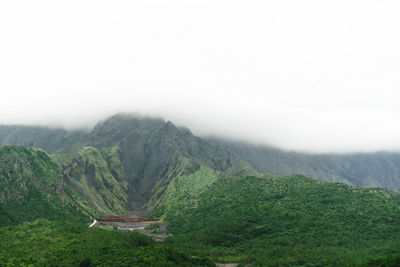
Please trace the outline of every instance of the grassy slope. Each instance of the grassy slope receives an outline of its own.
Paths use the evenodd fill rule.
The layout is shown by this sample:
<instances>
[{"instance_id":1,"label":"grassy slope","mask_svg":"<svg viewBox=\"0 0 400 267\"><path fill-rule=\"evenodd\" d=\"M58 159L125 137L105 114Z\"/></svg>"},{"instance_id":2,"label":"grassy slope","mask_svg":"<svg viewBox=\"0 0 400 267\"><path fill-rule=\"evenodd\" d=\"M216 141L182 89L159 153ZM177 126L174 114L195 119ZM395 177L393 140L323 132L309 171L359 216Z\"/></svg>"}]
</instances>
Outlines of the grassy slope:
<instances>
[{"instance_id":1,"label":"grassy slope","mask_svg":"<svg viewBox=\"0 0 400 267\"><path fill-rule=\"evenodd\" d=\"M218 172L206 167L202 165L198 165L197 169L193 173L175 176L171 176L171 181L162 187L156 185L156 190L164 190L160 197L155 197L151 198L147 205L148 208L152 210L151 216L158 217L174 216L189 209L197 207L197 204L199 199L199 195L210 187L218 178L220 174ZM193 164L192 160L185 158L181 160L180 168L182 169L187 168Z\"/></svg>"},{"instance_id":2,"label":"grassy slope","mask_svg":"<svg viewBox=\"0 0 400 267\"><path fill-rule=\"evenodd\" d=\"M200 194L209 189L209 187L223 175L237 176L248 175L261 175L246 163L239 161L231 162L231 167L222 173L211 168L197 159L183 156L178 156L175 160L173 164L170 164L164 179L157 182L152 191L151 197L144 207L151 211L151 215L157 217L165 217L173 213L182 212L187 209L197 207Z\"/></svg>"},{"instance_id":3,"label":"grassy slope","mask_svg":"<svg viewBox=\"0 0 400 267\"><path fill-rule=\"evenodd\" d=\"M85 225L72 223L51 222L44 220L39 220L32 223L26 223L22 225L0 229L0 265L15 266L25 266L32 264L31 266L214 266L208 259L193 258L181 252L158 245L150 238L135 232L127 232L113 231L89 228Z\"/></svg>"},{"instance_id":4,"label":"grassy slope","mask_svg":"<svg viewBox=\"0 0 400 267\"><path fill-rule=\"evenodd\" d=\"M66 219L74 221L87 221L89 216L78 207L75 203L84 201L76 195L68 185L63 184L60 166L54 161L42 150L20 147L5 146L0 148L0 225L4 225L17 224L22 222L44 217L57 220ZM71 197L75 198L75 202L71 200Z\"/></svg>"},{"instance_id":5,"label":"grassy slope","mask_svg":"<svg viewBox=\"0 0 400 267\"><path fill-rule=\"evenodd\" d=\"M400 195L383 189L367 188L321 182L302 176L267 178L246 177L242 178L220 178L200 195L197 208L187 209L182 212L167 209L167 217L170 221L169 230L175 235L168 242L171 246L184 248L195 254L211 254L216 260L235 260L251 262L257 265L302 265L306 264L327 265L341 265L371 257L393 253L399 250L398 241L400 237ZM179 195L168 199L180 199L182 190L174 190Z\"/></svg>"}]
</instances>

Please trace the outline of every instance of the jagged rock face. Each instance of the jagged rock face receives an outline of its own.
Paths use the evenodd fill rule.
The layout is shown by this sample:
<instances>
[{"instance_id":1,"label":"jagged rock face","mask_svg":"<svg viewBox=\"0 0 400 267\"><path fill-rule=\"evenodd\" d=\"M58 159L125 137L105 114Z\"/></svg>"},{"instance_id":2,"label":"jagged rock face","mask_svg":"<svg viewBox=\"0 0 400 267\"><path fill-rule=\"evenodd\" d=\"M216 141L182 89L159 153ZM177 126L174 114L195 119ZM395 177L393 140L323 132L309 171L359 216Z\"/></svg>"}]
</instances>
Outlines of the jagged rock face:
<instances>
[{"instance_id":1,"label":"jagged rock face","mask_svg":"<svg viewBox=\"0 0 400 267\"><path fill-rule=\"evenodd\" d=\"M176 128L170 121L155 129L144 128L138 127L120 142L121 156L121 161L124 166L130 186L129 193L131 204L135 207L141 206L151 197L152 191L157 182L166 178L166 174L176 167L176 162L179 157L184 157L195 158L214 169L224 171L232 166L230 155L226 152L227 157L219 158L218 155L225 153L211 144L193 136L190 132Z\"/></svg>"},{"instance_id":2,"label":"jagged rock face","mask_svg":"<svg viewBox=\"0 0 400 267\"><path fill-rule=\"evenodd\" d=\"M117 144L129 136L133 132L151 133L153 131L163 126L165 123L162 119L150 119L138 118L127 115L116 115L102 122L98 123L89 135L88 135L86 143L91 146L100 148L113 146Z\"/></svg>"},{"instance_id":3,"label":"jagged rock face","mask_svg":"<svg viewBox=\"0 0 400 267\"><path fill-rule=\"evenodd\" d=\"M224 171L235 165L235 157L233 153L224 151L217 146L209 142L195 136L187 129L177 128L170 122L165 122L159 119L141 119L125 115L118 115L98 124L88 136L86 142L88 145L100 148L115 146L119 147L119 156L125 172L128 183L128 193L130 206L134 208L139 208L148 201L157 182L166 178L166 174L170 172L172 169L177 168L176 163L178 157L188 157L197 159L201 162L214 169Z\"/></svg>"},{"instance_id":4,"label":"jagged rock face","mask_svg":"<svg viewBox=\"0 0 400 267\"><path fill-rule=\"evenodd\" d=\"M89 206L100 213L111 215L126 214L129 209L127 194L127 183L124 171L118 157L118 150L114 148L112 149L104 149L100 151L96 148L90 147L86 147L78 153L73 155L57 155L57 160L63 168L63 181L74 189L75 192L85 199Z\"/></svg>"}]
</instances>

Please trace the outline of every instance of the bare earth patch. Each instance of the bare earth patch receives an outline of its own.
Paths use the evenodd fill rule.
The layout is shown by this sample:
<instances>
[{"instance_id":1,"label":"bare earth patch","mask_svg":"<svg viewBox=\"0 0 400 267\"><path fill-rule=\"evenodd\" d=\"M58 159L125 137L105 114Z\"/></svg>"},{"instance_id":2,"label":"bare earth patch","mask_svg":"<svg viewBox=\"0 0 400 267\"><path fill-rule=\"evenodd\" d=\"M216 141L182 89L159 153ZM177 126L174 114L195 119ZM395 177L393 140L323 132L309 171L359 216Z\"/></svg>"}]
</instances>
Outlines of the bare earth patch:
<instances>
[{"instance_id":1,"label":"bare earth patch","mask_svg":"<svg viewBox=\"0 0 400 267\"><path fill-rule=\"evenodd\" d=\"M167 230L168 222L139 222L141 223L133 222L124 223L116 222L103 222L101 223L97 223L94 227L104 228L109 229L117 229L121 231L134 231L139 232L148 236L155 240L157 242L162 242L168 237ZM150 226L157 226L155 227L148 227Z\"/></svg>"}]
</instances>

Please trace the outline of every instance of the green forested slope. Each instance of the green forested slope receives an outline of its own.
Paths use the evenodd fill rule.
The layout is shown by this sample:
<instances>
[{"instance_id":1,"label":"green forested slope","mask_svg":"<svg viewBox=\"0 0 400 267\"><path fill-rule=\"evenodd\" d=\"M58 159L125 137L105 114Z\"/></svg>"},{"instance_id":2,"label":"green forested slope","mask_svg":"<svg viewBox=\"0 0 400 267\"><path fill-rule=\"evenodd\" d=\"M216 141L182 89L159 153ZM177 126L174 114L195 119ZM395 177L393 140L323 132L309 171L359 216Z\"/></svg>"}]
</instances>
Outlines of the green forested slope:
<instances>
[{"instance_id":1,"label":"green forested slope","mask_svg":"<svg viewBox=\"0 0 400 267\"><path fill-rule=\"evenodd\" d=\"M108 215L125 215L128 211L128 194L127 196L128 185L124 170L119 159L119 151L117 147L106 148L101 150L91 147L86 147L75 154L57 154L52 157L62 166L63 172L63 181L67 184L86 201L91 209L96 210L99 214Z\"/></svg>"},{"instance_id":2,"label":"green forested slope","mask_svg":"<svg viewBox=\"0 0 400 267\"><path fill-rule=\"evenodd\" d=\"M80 205L76 205L76 203L84 203L83 199L78 196L69 186L63 183L60 166L43 151L24 147L14 147L6 146L0 148L0 225L4 225L17 224L25 221L29 221L39 218L57 219L58 220L65 219L75 221L85 221L89 220L88 212L91 210L82 210Z\"/></svg>"},{"instance_id":3,"label":"green forested slope","mask_svg":"<svg viewBox=\"0 0 400 267\"><path fill-rule=\"evenodd\" d=\"M122 232L89 228L85 225L66 222L50 222L46 220L38 220L32 223L27 223L17 226L5 228L0 228L0 266L11 266L147 266L215 266L209 260L202 258L195 258L176 250L157 245L152 239L136 232Z\"/></svg>"},{"instance_id":4,"label":"green forested slope","mask_svg":"<svg viewBox=\"0 0 400 267\"><path fill-rule=\"evenodd\" d=\"M50 156L42 150L24 147L4 146L0 148L0 225L10 225L41 218L87 222L92 217L96 217L100 215L125 215L128 211L127 183L123 168L119 160L117 148L110 148L100 151L96 148L86 147L76 154L58 154Z\"/></svg>"},{"instance_id":5,"label":"green forested slope","mask_svg":"<svg viewBox=\"0 0 400 267\"><path fill-rule=\"evenodd\" d=\"M169 230L175 235L166 241L172 246L187 249L190 253L212 255L216 260L239 261L249 262L258 265L316 265L325 266L329 265L340 266L364 260L370 257L388 255L399 251L400 227L400 194L381 189L360 187L322 182L301 176L266 178L247 177L239 178L220 178L200 195L197 206L180 212L167 210L166 218L170 221ZM169 199L180 199L179 195ZM176 189L177 195L182 192Z\"/></svg>"},{"instance_id":6,"label":"green forested slope","mask_svg":"<svg viewBox=\"0 0 400 267\"><path fill-rule=\"evenodd\" d=\"M173 171L170 177L167 181L157 184L154 189L152 196L145 206L147 209L152 210L152 215L156 217L164 217L168 215L180 213L197 206L200 194L205 191L217 180L220 175L220 173L207 167L192 159L185 158L181 158L177 160L178 162L177 167L181 172L178 173Z\"/></svg>"}]
</instances>

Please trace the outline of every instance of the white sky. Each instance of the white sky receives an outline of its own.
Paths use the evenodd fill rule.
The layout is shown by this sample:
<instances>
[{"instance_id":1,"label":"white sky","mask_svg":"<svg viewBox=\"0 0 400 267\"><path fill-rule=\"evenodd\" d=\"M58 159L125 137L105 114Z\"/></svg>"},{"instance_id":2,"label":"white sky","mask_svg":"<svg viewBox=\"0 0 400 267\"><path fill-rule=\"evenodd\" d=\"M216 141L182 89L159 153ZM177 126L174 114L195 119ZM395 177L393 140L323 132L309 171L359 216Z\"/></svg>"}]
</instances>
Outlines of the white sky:
<instances>
[{"instance_id":1,"label":"white sky","mask_svg":"<svg viewBox=\"0 0 400 267\"><path fill-rule=\"evenodd\" d=\"M75 1L10 0L0 2L0 123L48 124L67 127L92 126L95 121L118 111L129 111L161 116L179 125L185 125L198 135L219 135L255 143L267 143L289 149L316 151L349 151L400 150L400 0L346 0L324 1L319 0L239 1L230 0L106 1Z\"/></svg>"}]
</instances>

